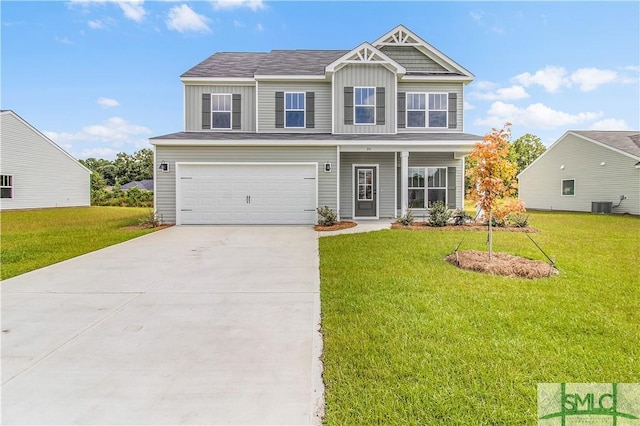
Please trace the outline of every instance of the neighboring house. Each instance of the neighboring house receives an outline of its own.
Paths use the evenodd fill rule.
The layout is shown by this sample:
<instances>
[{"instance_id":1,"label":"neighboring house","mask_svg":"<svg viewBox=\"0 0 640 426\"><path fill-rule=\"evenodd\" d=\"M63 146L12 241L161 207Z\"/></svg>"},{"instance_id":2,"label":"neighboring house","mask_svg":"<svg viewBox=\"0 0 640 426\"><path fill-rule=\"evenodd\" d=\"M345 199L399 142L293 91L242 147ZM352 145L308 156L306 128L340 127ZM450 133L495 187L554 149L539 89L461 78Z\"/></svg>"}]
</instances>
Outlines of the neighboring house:
<instances>
[{"instance_id":1,"label":"neighboring house","mask_svg":"<svg viewBox=\"0 0 640 426\"><path fill-rule=\"evenodd\" d=\"M518 175L519 183L519 196L525 203L526 208L532 209L607 212L610 206L613 213L629 213L640 216L640 131L568 131L544 153Z\"/></svg>"},{"instance_id":2,"label":"neighboring house","mask_svg":"<svg viewBox=\"0 0 640 426\"><path fill-rule=\"evenodd\" d=\"M351 50L276 50L266 53L216 53L180 76L184 87L184 131L149 139L155 147L155 207L165 221L180 224L314 224L317 219L316 207L327 206L336 211L340 218L363 219L392 218L402 215L410 208L418 215L436 201L443 201L451 208L462 208L464 199L464 158L482 137L463 133L463 89L475 76L402 25L371 43L364 42Z\"/></svg>"},{"instance_id":3,"label":"neighboring house","mask_svg":"<svg viewBox=\"0 0 640 426\"><path fill-rule=\"evenodd\" d=\"M90 178L91 172L65 151L11 110L2 110L0 116L0 210L26 209L58 207L90 206Z\"/></svg>"},{"instance_id":4,"label":"neighboring house","mask_svg":"<svg viewBox=\"0 0 640 426\"><path fill-rule=\"evenodd\" d=\"M123 190L127 190L136 187L141 190L153 191L153 182L155 182L151 179L147 179L147 180L129 182L123 185L121 185L121 189Z\"/></svg>"}]
</instances>

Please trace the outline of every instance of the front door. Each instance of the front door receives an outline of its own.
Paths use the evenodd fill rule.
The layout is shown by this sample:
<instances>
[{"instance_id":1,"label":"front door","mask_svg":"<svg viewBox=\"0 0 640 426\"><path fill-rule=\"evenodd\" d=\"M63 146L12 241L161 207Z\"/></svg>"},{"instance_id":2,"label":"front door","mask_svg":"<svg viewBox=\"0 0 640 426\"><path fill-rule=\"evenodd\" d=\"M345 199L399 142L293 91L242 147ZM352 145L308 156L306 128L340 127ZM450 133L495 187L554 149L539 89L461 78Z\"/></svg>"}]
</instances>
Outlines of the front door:
<instances>
[{"instance_id":1,"label":"front door","mask_svg":"<svg viewBox=\"0 0 640 426\"><path fill-rule=\"evenodd\" d=\"M361 218L369 217L373 218L377 217L377 167L373 166L355 166L354 199L354 217Z\"/></svg>"}]
</instances>

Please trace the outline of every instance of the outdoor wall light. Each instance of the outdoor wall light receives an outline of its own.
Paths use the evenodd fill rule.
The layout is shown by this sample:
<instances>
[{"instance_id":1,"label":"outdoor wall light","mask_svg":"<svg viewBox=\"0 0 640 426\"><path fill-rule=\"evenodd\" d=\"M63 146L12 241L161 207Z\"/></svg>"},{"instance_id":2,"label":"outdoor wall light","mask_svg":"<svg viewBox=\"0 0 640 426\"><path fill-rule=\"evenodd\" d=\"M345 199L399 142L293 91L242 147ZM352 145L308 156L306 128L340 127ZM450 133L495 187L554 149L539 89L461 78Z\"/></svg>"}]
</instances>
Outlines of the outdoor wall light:
<instances>
[{"instance_id":1,"label":"outdoor wall light","mask_svg":"<svg viewBox=\"0 0 640 426\"><path fill-rule=\"evenodd\" d=\"M560 168L562 170L564 170L565 166L563 165L561 165Z\"/></svg>"},{"instance_id":2,"label":"outdoor wall light","mask_svg":"<svg viewBox=\"0 0 640 426\"><path fill-rule=\"evenodd\" d=\"M604 161L600 163L601 166L605 166L606 163Z\"/></svg>"},{"instance_id":3,"label":"outdoor wall light","mask_svg":"<svg viewBox=\"0 0 640 426\"><path fill-rule=\"evenodd\" d=\"M327 172L331 172L332 168L332 164L330 162L326 162L324 165L324 171Z\"/></svg>"},{"instance_id":4,"label":"outdoor wall light","mask_svg":"<svg viewBox=\"0 0 640 426\"><path fill-rule=\"evenodd\" d=\"M168 172L169 170L169 165L166 161L162 161L159 166L159 170L161 170L163 172Z\"/></svg>"}]
</instances>

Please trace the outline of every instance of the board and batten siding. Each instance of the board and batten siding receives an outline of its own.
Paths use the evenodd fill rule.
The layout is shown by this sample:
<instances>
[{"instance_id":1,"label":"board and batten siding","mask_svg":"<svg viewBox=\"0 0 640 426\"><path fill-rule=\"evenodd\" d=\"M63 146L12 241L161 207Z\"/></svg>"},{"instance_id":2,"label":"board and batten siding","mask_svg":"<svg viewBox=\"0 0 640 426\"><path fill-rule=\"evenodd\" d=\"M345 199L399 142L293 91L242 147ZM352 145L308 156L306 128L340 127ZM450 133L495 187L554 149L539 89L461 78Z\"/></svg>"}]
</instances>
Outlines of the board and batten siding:
<instances>
[{"instance_id":1,"label":"board and batten siding","mask_svg":"<svg viewBox=\"0 0 640 426\"><path fill-rule=\"evenodd\" d=\"M258 84L258 129L260 133L331 133L331 84L327 82L291 81L282 82L280 81L260 81ZM276 128L276 113L275 96L276 92L314 92L314 108L315 122L313 128Z\"/></svg>"},{"instance_id":2,"label":"board and batten siding","mask_svg":"<svg viewBox=\"0 0 640 426\"><path fill-rule=\"evenodd\" d=\"M455 199L453 203L449 198L451 196L447 190L447 203L449 207L458 209L464 208L464 165L462 159L455 159L452 153L439 153L417 152L410 152L408 159L408 167L440 167L455 168L455 182L452 182L455 189ZM401 210L401 197L398 189L398 196L397 206L399 211ZM411 209L418 215L422 212L426 213L426 209ZM450 188L452 183L449 180L449 176L447 176L447 187ZM401 159L398 153L398 165L401 165ZM398 179L398 188L402 188L399 180ZM400 178L400 170L398 167L398 175Z\"/></svg>"},{"instance_id":3,"label":"board and batten siding","mask_svg":"<svg viewBox=\"0 0 640 426\"><path fill-rule=\"evenodd\" d=\"M398 93L455 93L457 100L456 129L448 128L398 128L398 133L436 132L463 132L464 107L463 88L463 83L430 83L409 82L405 83L398 83ZM405 116L405 124L406 122L406 114Z\"/></svg>"},{"instance_id":4,"label":"board and batten siding","mask_svg":"<svg viewBox=\"0 0 640 426\"><path fill-rule=\"evenodd\" d=\"M185 131L203 131L202 124L202 94L240 94L241 98L241 128L236 131L248 132L252 132L256 130L255 123L255 87L251 86L203 85L184 85L185 107ZM206 131L217 131L215 130L203 130Z\"/></svg>"},{"instance_id":5,"label":"board and batten siding","mask_svg":"<svg viewBox=\"0 0 640 426\"><path fill-rule=\"evenodd\" d=\"M87 206L90 206L90 174L92 173L54 143L9 110L0 114L0 174L13 176L13 198L0 198L0 210Z\"/></svg>"},{"instance_id":6,"label":"board and batten siding","mask_svg":"<svg viewBox=\"0 0 640 426\"><path fill-rule=\"evenodd\" d=\"M353 169L353 164L378 165L378 184L377 195L379 199L379 209L378 216L381 218L391 218L395 217L395 169L394 152L365 153L349 152L341 152L340 173L340 218L352 218L355 193Z\"/></svg>"},{"instance_id":7,"label":"board and batten siding","mask_svg":"<svg viewBox=\"0 0 640 426\"><path fill-rule=\"evenodd\" d=\"M333 78L334 82L334 116L335 122L334 133L341 134L378 134L387 133L394 134L396 130L396 74L379 64L350 64L336 72ZM385 124L381 125L351 124L345 124L344 109L344 87L385 87Z\"/></svg>"},{"instance_id":8,"label":"board and batten siding","mask_svg":"<svg viewBox=\"0 0 640 426\"><path fill-rule=\"evenodd\" d=\"M638 160L570 134L569 134L519 175L519 198L525 202L525 207L532 209L578 211L591 212L591 202L598 201L612 202L614 206L618 204L622 195L627 196L618 208L613 209L613 213L628 213L640 215L640 169L634 167ZM561 196L561 183L562 179L575 179L575 196Z\"/></svg>"},{"instance_id":9,"label":"board and batten siding","mask_svg":"<svg viewBox=\"0 0 640 426\"><path fill-rule=\"evenodd\" d=\"M169 164L169 172L162 172L157 170L155 176L156 182L155 207L159 214L163 223L176 223L176 185L175 162L258 162L262 163L275 162L318 162L318 206L328 206L336 211L337 206L337 174L335 170L331 172L324 172L324 166L325 162L337 163L335 147L308 147L304 146L294 147L235 147L231 146L221 147L173 146L156 146L156 164L160 164L163 160Z\"/></svg>"},{"instance_id":10,"label":"board and batten siding","mask_svg":"<svg viewBox=\"0 0 640 426\"><path fill-rule=\"evenodd\" d=\"M409 72L444 72L449 71L446 69L413 46L382 46L380 49L382 52L401 65Z\"/></svg>"}]
</instances>

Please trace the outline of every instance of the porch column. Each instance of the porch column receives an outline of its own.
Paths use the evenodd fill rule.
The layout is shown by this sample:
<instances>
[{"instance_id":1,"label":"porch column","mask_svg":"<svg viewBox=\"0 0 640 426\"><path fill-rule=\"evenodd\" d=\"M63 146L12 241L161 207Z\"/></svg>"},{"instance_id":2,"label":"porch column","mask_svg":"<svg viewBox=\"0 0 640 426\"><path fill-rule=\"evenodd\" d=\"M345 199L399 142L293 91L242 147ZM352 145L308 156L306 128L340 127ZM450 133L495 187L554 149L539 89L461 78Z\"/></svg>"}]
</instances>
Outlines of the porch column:
<instances>
[{"instance_id":1,"label":"porch column","mask_svg":"<svg viewBox=\"0 0 640 426\"><path fill-rule=\"evenodd\" d=\"M409 151L402 151L401 154L401 215L403 216L407 213L408 203L408 163Z\"/></svg>"}]
</instances>

